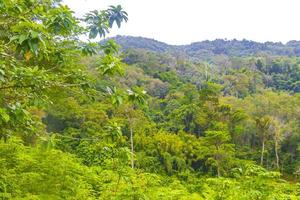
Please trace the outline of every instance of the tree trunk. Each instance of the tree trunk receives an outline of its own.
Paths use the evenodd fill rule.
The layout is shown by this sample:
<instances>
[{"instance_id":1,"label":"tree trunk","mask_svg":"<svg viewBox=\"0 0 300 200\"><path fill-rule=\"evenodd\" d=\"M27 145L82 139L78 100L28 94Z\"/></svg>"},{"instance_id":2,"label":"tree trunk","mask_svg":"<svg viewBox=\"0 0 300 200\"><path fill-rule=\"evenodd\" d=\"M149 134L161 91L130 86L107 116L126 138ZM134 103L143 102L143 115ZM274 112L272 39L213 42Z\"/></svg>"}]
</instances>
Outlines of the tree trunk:
<instances>
[{"instance_id":1,"label":"tree trunk","mask_svg":"<svg viewBox=\"0 0 300 200\"><path fill-rule=\"evenodd\" d=\"M217 167L217 176L220 177L221 176L220 169L220 160L219 149L219 145L216 144L215 146L217 151L217 155L216 153L215 156L214 155L216 161Z\"/></svg>"},{"instance_id":2,"label":"tree trunk","mask_svg":"<svg viewBox=\"0 0 300 200\"><path fill-rule=\"evenodd\" d=\"M275 148L276 162L276 166L279 171L280 166L279 168L279 161L278 148L278 143L276 139L275 140Z\"/></svg>"},{"instance_id":3,"label":"tree trunk","mask_svg":"<svg viewBox=\"0 0 300 200\"><path fill-rule=\"evenodd\" d=\"M261 157L261 162L260 163L262 167L263 165L264 157L265 143L264 138L262 141Z\"/></svg>"},{"instance_id":4,"label":"tree trunk","mask_svg":"<svg viewBox=\"0 0 300 200\"><path fill-rule=\"evenodd\" d=\"M220 172L220 168L218 163L217 168L217 176L220 177L221 176Z\"/></svg>"},{"instance_id":5,"label":"tree trunk","mask_svg":"<svg viewBox=\"0 0 300 200\"><path fill-rule=\"evenodd\" d=\"M130 125L130 135L131 149L131 167L134 168L134 151L133 136L133 132L132 125Z\"/></svg>"}]
</instances>

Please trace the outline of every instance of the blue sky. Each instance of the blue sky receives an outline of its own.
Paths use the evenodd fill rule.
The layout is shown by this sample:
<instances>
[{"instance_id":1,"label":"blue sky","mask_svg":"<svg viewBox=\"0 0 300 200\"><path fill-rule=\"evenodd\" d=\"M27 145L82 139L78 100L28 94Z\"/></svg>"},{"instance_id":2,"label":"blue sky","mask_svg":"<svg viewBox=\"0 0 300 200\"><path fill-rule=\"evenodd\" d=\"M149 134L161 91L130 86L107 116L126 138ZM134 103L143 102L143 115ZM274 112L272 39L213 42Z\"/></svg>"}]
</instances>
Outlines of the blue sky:
<instances>
[{"instance_id":1,"label":"blue sky","mask_svg":"<svg viewBox=\"0 0 300 200\"><path fill-rule=\"evenodd\" d=\"M109 35L110 37L118 34L123 35L141 36L151 38L171 44L188 44L192 42L206 40L211 40L219 38L228 39L246 39L263 42L266 41L280 41L285 43L290 40L300 40L300 28L299 24L300 18L300 0L63 0L75 12L77 16L81 16L88 11L98 9L104 9L111 5L122 5L129 15L129 22L119 29L113 29Z\"/></svg>"}]
</instances>

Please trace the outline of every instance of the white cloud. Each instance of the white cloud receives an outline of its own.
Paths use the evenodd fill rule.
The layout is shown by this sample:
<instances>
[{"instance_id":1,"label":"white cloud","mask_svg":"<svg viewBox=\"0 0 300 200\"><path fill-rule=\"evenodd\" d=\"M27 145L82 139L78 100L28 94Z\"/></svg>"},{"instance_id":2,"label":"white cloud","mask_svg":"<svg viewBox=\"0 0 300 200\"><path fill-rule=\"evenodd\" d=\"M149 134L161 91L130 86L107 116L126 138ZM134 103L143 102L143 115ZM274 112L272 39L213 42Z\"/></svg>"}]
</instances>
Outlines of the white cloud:
<instances>
[{"instance_id":1,"label":"white cloud","mask_svg":"<svg viewBox=\"0 0 300 200\"><path fill-rule=\"evenodd\" d=\"M91 10L100 9L104 9L111 5L121 4L129 15L129 22L119 29L113 29L109 36L113 36L118 34L148 37L172 44L186 44L207 39L212 40L217 38L238 39L247 39L264 42L265 41L277 41L286 42L290 40L300 40L300 30L299 26L300 12L298 11L300 4L300 0L63 0L79 17Z\"/></svg>"}]
</instances>

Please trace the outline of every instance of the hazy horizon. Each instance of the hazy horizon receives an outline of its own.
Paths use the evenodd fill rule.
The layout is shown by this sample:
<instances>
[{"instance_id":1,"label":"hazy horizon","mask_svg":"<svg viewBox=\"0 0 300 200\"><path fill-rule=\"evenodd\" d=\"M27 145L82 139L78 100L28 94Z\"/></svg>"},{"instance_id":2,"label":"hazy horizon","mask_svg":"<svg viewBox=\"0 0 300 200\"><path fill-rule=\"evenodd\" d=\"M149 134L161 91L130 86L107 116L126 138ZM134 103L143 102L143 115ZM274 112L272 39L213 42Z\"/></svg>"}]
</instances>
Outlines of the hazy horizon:
<instances>
[{"instance_id":1,"label":"hazy horizon","mask_svg":"<svg viewBox=\"0 0 300 200\"><path fill-rule=\"evenodd\" d=\"M297 25L300 14L297 9L300 7L300 2L295 0L269 0L261 1L257 0L247 1L231 0L223 1L219 0L201 1L192 0L182 1L176 1L166 0L162 1L154 0L150 1L142 0L137 1L131 0L108 0L104 1L90 0L63 0L71 9L75 11L76 16L82 16L89 11L105 9L110 5L116 5L120 4L128 13L129 17L128 23L122 25L121 29L114 28L108 36L122 35L139 36L153 39L174 45L190 44L191 43L205 40L224 39L230 40L235 39L240 40L245 39L260 42L280 42L285 43L291 40L300 40L300 29Z\"/></svg>"}]
</instances>

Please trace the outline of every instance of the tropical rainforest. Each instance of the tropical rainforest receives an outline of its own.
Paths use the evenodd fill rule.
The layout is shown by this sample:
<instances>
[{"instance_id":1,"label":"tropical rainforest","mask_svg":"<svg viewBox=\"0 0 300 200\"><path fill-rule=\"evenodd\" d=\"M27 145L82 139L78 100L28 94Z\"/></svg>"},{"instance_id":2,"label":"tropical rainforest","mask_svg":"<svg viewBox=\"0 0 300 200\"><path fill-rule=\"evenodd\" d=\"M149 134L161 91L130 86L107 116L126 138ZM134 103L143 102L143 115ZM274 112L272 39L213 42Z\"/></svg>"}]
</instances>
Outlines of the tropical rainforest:
<instances>
[{"instance_id":1,"label":"tropical rainforest","mask_svg":"<svg viewBox=\"0 0 300 200\"><path fill-rule=\"evenodd\" d=\"M300 42L291 41L286 44L269 42L261 43L245 40L224 40L204 41L181 46L173 46L147 38L124 36L106 38L112 27L123 28L130 15L119 5L109 7L105 10L87 12L82 18L75 17L74 12L58 0L0 0L0 199L35 200L86 200L91 199L150 200L154 199L179 200L300 200Z\"/></svg>"}]
</instances>

